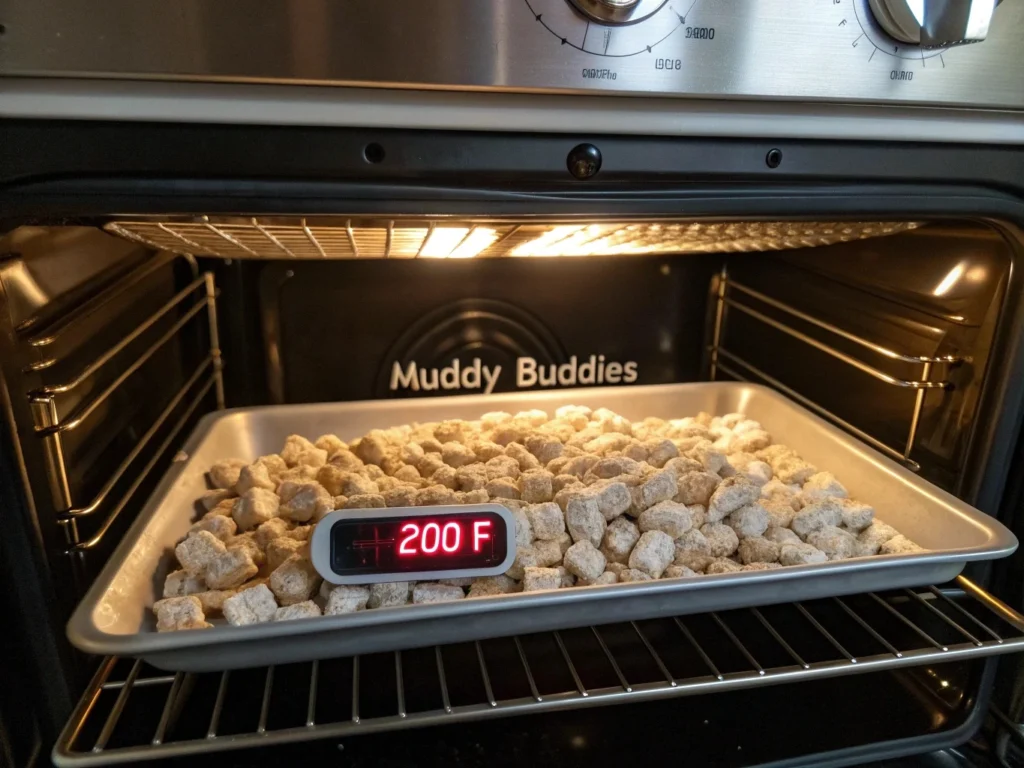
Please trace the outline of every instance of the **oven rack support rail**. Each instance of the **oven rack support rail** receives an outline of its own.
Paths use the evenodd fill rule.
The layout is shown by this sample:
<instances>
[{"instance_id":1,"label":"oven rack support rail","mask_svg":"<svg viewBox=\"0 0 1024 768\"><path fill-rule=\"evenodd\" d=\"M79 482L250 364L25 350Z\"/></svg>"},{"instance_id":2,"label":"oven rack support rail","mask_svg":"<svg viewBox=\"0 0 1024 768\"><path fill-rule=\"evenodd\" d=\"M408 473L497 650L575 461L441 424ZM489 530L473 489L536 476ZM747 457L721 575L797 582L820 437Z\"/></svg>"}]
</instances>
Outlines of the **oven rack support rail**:
<instances>
[{"instance_id":1,"label":"oven rack support rail","mask_svg":"<svg viewBox=\"0 0 1024 768\"><path fill-rule=\"evenodd\" d=\"M224 391L216 309L217 294L212 272L199 274L193 258L185 257L191 268L192 281L127 332L118 341L61 383L43 385L28 393L34 416L36 436L45 441L48 475L59 524L64 528L68 546L67 554L80 556L98 546L146 479L180 443L186 429L212 390L218 408L224 408ZM63 444L64 436L84 424L95 413L102 415L102 406L161 349L171 344L199 321L208 324L209 350L97 492L88 502L78 502L72 496ZM79 326L169 261L155 257L107 290L96 305L91 305L61 321L59 328L31 336L27 342L43 355L28 369L42 372L62 362L59 354L52 351L60 347L63 336L74 334ZM145 454L150 458L130 475L134 478L116 500L110 501L117 487ZM92 386L95 377L107 368L118 375L96 392ZM81 535L79 520L103 516L91 535ZM73 400L80 388L88 393L63 415L60 398L67 395ZM142 338L145 344L140 350L132 344ZM155 448L150 447L161 433L165 435Z\"/></svg>"},{"instance_id":2,"label":"oven rack support rail","mask_svg":"<svg viewBox=\"0 0 1024 768\"><path fill-rule=\"evenodd\" d=\"M715 316L710 351L709 379L714 381L719 371L739 381L748 381L752 375L916 472L921 467L911 456L916 440L926 392L931 389L949 389L951 382L933 378L936 366L951 366L970 362L970 358L955 355L939 356L908 355L884 346L813 316L730 278L724 266L717 279ZM869 434L803 395L723 346L722 339L729 310L738 312L816 349L887 385L912 390L915 394L907 435L902 447L895 448ZM912 379L898 378L871 364L851 355L751 306L743 299L751 299L789 318L821 330L829 337L843 339L880 358L920 366L920 377Z\"/></svg>"},{"instance_id":3,"label":"oven rack support rail","mask_svg":"<svg viewBox=\"0 0 1024 768\"><path fill-rule=\"evenodd\" d=\"M58 766L96 766L453 723L463 721L684 696L881 671L1013 653L1024 649L1024 617L961 576L945 589L933 586L680 617L581 628L406 651L218 673L166 673L137 660L104 659L54 748L53 759Z\"/></svg>"}]
</instances>

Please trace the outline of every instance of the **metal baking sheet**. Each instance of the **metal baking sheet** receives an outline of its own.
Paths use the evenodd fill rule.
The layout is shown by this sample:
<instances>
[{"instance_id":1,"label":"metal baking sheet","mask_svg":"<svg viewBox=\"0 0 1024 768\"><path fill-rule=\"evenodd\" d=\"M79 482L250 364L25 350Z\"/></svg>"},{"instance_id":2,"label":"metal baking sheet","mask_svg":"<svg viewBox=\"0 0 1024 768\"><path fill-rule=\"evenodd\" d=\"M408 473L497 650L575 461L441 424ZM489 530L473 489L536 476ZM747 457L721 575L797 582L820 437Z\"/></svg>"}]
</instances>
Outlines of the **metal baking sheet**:
<instances>
[{"instance_id":1,"label":"metal baking sheet","mask_svg":"<svg viewBox=\"0 0 1024 768\"><path fill-rule=\"evenodd\" d=\"M1018 547L1015 536L998 522L929 483L772 390L743 382L713 382L692 384L564 390L486 396L261 407L217 412L202 420L69 622L67 635L75 646L90 653L140 657L167 670L205 671L294 662L557 629L809 599L947 581L959 574L966 562L1008 556ZM350 440L374 428L448 418L472 419L487 411L539 408L549 411L569 403L609 408L634 420L649 416L676 418L704 411L714 414L742 411L762 423L777 441L792 447L816 466L833 472L856 498L874 505L880 517L929 551L914 554L882 556L766 571L507 595L431 605L412 605L305 620L237 627L221 624L209 630L157 633L150 607L159 596L175 543L186 534L195 515L195 500L207 487L205 473L215 461L230 457L251 458L280 450L287 435L295 433L313 437L330 431Z\"/></svg>"}]
</instances>

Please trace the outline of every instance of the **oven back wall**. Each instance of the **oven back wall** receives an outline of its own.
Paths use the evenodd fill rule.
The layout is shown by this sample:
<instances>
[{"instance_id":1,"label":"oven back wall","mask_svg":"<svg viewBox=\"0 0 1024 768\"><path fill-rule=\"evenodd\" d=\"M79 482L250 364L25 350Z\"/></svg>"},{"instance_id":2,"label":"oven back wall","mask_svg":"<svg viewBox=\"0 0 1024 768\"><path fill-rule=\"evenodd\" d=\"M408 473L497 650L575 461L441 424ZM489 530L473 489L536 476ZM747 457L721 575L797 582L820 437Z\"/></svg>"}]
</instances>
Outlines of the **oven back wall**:
<instances>
[{"instance_id":1,"label":"oven back wall","mask_svg":"<svg viewBox=\"0 0 1024 768\"><path fill-rule=\"evenodd\" d=\"M722 266L722 256L619 258L310 262L212 262L222 287L221 318L229 403L344 401L393 397L473 394L557 386L564 387L622 383L651 384L700 380L708 293L712 277ZM245 304L254 300L251 288L257 288L260 325L246 319ZM253 353L257 345L264 351L260 359ZM266 384L260 387L260 365Z\"/></svg>"}]
</instances>

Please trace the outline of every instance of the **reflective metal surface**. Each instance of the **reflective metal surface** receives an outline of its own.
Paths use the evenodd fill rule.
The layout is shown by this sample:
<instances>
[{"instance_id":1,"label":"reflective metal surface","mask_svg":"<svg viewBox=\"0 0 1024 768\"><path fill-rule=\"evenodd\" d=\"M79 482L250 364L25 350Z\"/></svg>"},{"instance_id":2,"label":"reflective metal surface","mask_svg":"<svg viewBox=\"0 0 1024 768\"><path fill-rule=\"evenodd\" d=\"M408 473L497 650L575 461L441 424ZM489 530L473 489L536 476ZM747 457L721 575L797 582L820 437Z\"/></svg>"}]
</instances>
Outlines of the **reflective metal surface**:
<instances>
[{"instance_id":1,"label":"reflective metal surface","mask_svg":"<svg viewBox=\"0 0 1024 768\"><path fill-rule=\"evenodd\" d=\"M0 0L0 74L45 75L251 82L288 82L495 90L631 93L963 105L1024 108L1024 48L1018 44L1024 24L1024 3L1004 2L995 11L987 40L980 44L951 48L922 48L895 40L878 25L865 0L672 0L641 22L612 26L590 20L565 0L399 0L383 4L330 3L325 0L265 0L256 15L243 0L200 0L183 7L130 0L102 0L79 6L60 0Z\"/></svg>"},{"instance_id":2,"label":"reflective metal surface","mask_svg":"<svg viewBox=\"0 0 1024 768\"><path fill-rule=\"evenodd\" d=\"M946 493L766 387L736 382L521 392L511 394L277 406L230 410L205 417L70 620L67 637L80 649L93 653L139 656L162 669L204 671L311 660L329 655L357 654L618 621L644 619L942 582L957 576L966 562L1004 557L1016 549L1017 539L1003 525ZM309 434L330 430L346 440L381 425L451 418L473 418L485 410L552 409L568 403L608 407L633 419L704 411L715 413L742 411L763 424L780 443L791 446L817 466L832 468L854 497L871 504L886 521L928 550L910 555L880 556L774 570L519 594L361 612L306 621L262 624L239 629L214 618L215 626L204 631L157 633L150 608L168 568L166 553L189 530L195 500L206 488L206 469L223 457L263 455L277 448L290 433Z\"/></svg>"},{"instance_id":3,"label":"reflective metal surface","mask_svg":"<svg viewBox=\"0 0 1024 768\"><path fill-rule=\"evenodd\" d=\"M869 0L869 6L875 19L888 35L899 41L929 47L944 46L976 42L985 39L989 31L997 0Z\"/></svg>"},{"instance_id":4,"label":"reflective metal surface","mask_svg":"<svg viewBox=\"0 0 1024 768\"><path fill-rule=\"evenodd\" d=\"M136 763L149 759L190 755L506 716L701 695L694 706L711 717L707 697L726 691L790 684L790 693L805 692L813 680L929 665L938 692L955 687L950 661L1019 652L1024 645L1024 617L961 576L954 591L930 587L700 615L596 626L466 643L231 672L164 674L140 662L109 657L101 666L53 750L53 760L61 768ZM133 718L126 708L145 699L142 718ZM250 712L246 728L237 728L239 711Z\"/></svg>"}]
</instances>

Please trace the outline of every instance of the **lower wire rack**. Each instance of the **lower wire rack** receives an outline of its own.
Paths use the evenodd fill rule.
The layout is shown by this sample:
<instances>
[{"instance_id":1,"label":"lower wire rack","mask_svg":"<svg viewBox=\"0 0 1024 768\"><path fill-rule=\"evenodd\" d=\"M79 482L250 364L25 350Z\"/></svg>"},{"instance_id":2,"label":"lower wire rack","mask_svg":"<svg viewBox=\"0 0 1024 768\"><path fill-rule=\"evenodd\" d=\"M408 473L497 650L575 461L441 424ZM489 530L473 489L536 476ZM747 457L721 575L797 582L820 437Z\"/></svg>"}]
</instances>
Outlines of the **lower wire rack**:
<instances>
[{"instance_id":1,"label":"lower wire rack","mask_svg":"<svg viewBox=\"0 0 1024 768\"><path fill-rule=\"evenodd\" d=\"M138 660L105 658L53 751L54 762L62 766L105 765L497 717L716 692L1012 653L1024 648L1024 618L963 577L947 588L929 587L557 631L385 653L217 673L165 673Z\"/></svg>"}]
</instances>

